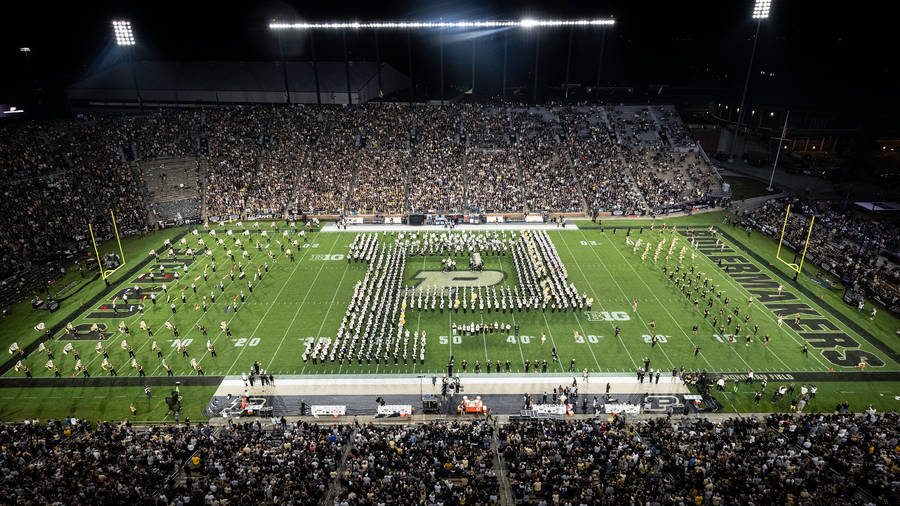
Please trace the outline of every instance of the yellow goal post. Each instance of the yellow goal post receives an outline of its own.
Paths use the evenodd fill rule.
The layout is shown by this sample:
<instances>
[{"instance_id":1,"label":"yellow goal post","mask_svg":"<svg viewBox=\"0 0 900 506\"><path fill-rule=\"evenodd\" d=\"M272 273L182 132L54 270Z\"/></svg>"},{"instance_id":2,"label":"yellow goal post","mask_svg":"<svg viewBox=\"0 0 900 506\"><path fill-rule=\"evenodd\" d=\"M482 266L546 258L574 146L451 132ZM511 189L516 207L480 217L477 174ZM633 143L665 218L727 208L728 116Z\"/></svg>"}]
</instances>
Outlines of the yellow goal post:
<instances>
[{"instance_id":1,"label":"yellow goal post","mask_svg":"<svg viewBox=\"0 0 900 506\"><path fill-rule=\"evenodd\" d=\"M105 280L114 273L126 263L124 252L121 242L114 213L111 209L110 214L112 221L113 227L117 242L120 251L121 259L119 266L114 269L104 271L101 258L99 254L99 251L92 228L92 224L89 223L89 230L97 261L99 270L101 275L101 278Z\"/></svg>"},{"instance_id":2,"label":"yellow goal post","mask_svg":"<svg viewBox=\"0 0 900 506\"><path fill-rule=\"evenodd\" d=\"M776 259L783 263L789 268L799 274L802 270L803 264L808 247L815 218L815 216L811 217L810 223L805 243L803 249L799 264L789 262L781 258L780 256L786 228L790 213L790 203L787 208L776 254Z\"/></svg>"}]
</instances>

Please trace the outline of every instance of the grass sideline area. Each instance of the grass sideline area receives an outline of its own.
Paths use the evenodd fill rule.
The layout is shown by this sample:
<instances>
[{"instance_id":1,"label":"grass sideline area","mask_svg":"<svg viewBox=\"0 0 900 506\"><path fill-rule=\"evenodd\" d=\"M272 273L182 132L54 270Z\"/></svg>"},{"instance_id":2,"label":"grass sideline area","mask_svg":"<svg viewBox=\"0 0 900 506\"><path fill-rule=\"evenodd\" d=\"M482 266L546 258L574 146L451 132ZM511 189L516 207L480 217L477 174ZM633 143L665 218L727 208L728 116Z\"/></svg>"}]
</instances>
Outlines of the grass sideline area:
<instances>
[{"instance_id":1,"label":"grass sideline area","mask_svg":"<svg viewBox=\"0 0 900 506\"><path fill-rule=\"evenodd\" d=\"M850 406L850 410L855 413L862 413L871 405L880 411L900 411L900 382L872 381L855 381L851 382L830 381L816 383L818 390L816 398L809 401L804 412L809 413L833 413L837 405L846 401ZM751 386L744 383L739 383L737 392L733 392L733 383L728 383L724 392L712 390L712 394L722 405L721 413L731 413L790 412L791 396L786 395L776 402L771 402L772 394L781 384L796 383L795 397L800 390L802 382L784 382L770 381L759 403L755 403L755 393L760 389L758 381Z\"/></svg>"},{"instance_id":2,"label":"grass sideline area","mask_svg":"<svg viewBox=\"0 0 900 506\"><path fill-rule=\"evenodd\" d=\"M105 290L107 286L96 271L85 272L83 279L73 264L66 267L66 273L55 281L50 295L56 295L57 291L73 282L76 284L60 295L59 309L52 313L45 310L34 310L31 306L31 297L10 306L10 315L0 322L0 343L5 350L11 343L17 342L22 349L37 339L41 335L33 329L39 323L44 322L48 329L66 321L71 313L79 309L80 305ZM130 236L122 239L122 245L126 255L126 264L109 277L110 284L114 286L133 274L132 269L145 258L148 250L165 240L184 232L183 227L164 229L141 235ZM105 242L98 247L101 257L108 253L119 253L118 243L113 239ZM42 298L43 294L36 293L35 296Z\"/></svg>"},{"instance_id":3,"label":"grass sideline area","mask_svg":"<svg viewBox=\"0 0 900 506\"><path fill-rule=\"evenodd\" d=\"M0 388L0 420L13 421L36 418L42 421L50 419L63 419L69 416L92 421L101 420L128 420L145 423L162 422L174 422L174 416L168 409L164 397L170 395L173 388L160 386L151 388L151 398L147 398L142 387L91 387L54 387ZM179 392L182 397L182 410L179 420L203 421L208 419L202 415L215 390L216 386L181 386ZM134 417L129 410L132 403L138 411Z\"/></svg>"},{"instance_id":4,"label":"grass sideline area","mask_svg":"<svg viewBox=\"0 0 900 506\"><path fill-rule=\"evenodd\" d=\"M663 273L664 260L651 261L656 246L665 239L664 257L673 236L677 243L669 266L673 267L682 246L689 250L683 264L687 270L692 262L686 227L723 227L726 245L767 276L778 281L778 273L793 274L774 260L776 244L761 234L723 225L723 212L653 220L605 220L603 229L587 220L577 222L579 227L549 231L549 236L578 291L595 299L591 313L499 312L407 311L407 329L428 332L426 363L303 363L300 356L308 340L335 335L356 283L366 274L367 264L347 262L345 255L357 232L310 232L306 241L282 222L261 224L271 241L266 241L250 222L251 237L241 236L250 258L225 259L226 249L241 253L229 238L224 248L217 245L202 227L172 229L126 239L123 244L131 269L147 256L150 249L161 250L163 240L188 231L187 244L195 249L200 236L212 247L217 269L212 273L209 257L201 254L192 259L182 250L164 273L171 275L174 264L188 266L176 284L172 278L165 284L177 307L173 314L162 293L155 306L146 301L145 314L112 315L111 299L134 285L141 274L164 275L155 261L143 269L117 272L110 281L115 290L75 320L74 324L106 323L108 338L102 342L121 377L138 375L121 343L126 338L147 375L165 376L165 371L150 344L155 339L176 376L193 374L189 359L197 359L207 375L241 374L256 361L271 374L442 374L452 353L459 369L464 359L473 373L475 361L511 360L511 372L524 372L524 361L548 360L548 373L566 373L574 357L578 376L584 367L593 373L631 374L648 357L652 368L668 373L674 368L723 372L819 372L856 370L847 350L867 353L884 363L868 370L900 371L900 365L850 327L822 309L819 303L831 305L837 312L896 351L900 348L893 334L900 322L883 310L873 322L841 301L841 291L825 288L804 276L798 281L812 296L801 293L785 280L785 288L858 344L854 346L809 347L809 355L801 354L805 331L777 326L775 315L758 302L751 311L751 322L760 328L749 347L741 337L733 346L702 315L703 306L696 307ZM55 314L18 311L0 325L4 347L16 340L22 347L39 336L31 327L41 320L51 327L79 307L77 300L87 299L106 288L98 280L71 299ZM61 352L67 342L77 347L92 376L108 376L100 367L103 357L94 351L96 336L69 342L59 332L48 345L63 376L71 377L75 360ZM15 411L0 411L0 418L32 417L28 411L51 412L56 396L65 396L66 388L59 387L49 397L30 394L28 388L0 390L18 406ZM715 264L715 256L696 252L693 266L723 288L734 304L747 308L748 291ZM497 321L520 326L519 334L453 335L451 325ZM869 397L879 409L896 409L894 398L880 393L896 390L897 382L857 381L876 394ZM414 274L421 270L440 270L440 257L409 257L404 275L405 283L415 286ZM510 256L485 256L485 269L504 272L504 286L517 283ZM37 378L54 376L44 365L48 357L36 351L23 361ZM654 243L645 262L626 242L626 230L620 227L632 227L632 238ZM143 390L97 387L98 391L127 400L143 396ZM285 229L298 244L293 263L279 252ZM821 398L835 391L861 392L824 379L818 383ZM747 405L739 398L721 402L726 409L754 411L757 407ZM224 229L216 224L217 238L241 232L233 223ZM231 265L243 262L247 278L230 277ZM212 291L217 297L205 313L198 305ZM250 293L247 285L259 267L263 277ZM661 224L677 224L680 233L658 232ZM154 330L153 339L137 327L141 318ZM132 332L130 338L115 329L124 320ZM106 407L97 406L111 415L129 404ZM188 343L188 357L176 351L177 343ZM166 320L179 327L178 337L164 327ZM467 268L468 256L455 258L461 271ZM220 331L219 322L227 321L232 336ZM215 358L205 348L207 339L216 346ZM88 387L68 389L87 398ZM266 244L278 256L274 262L267 256ZM762 262L745 255L743 248L763 258ZM760 343L764 333L773 337L768 346ZM9 370L4 377L23 377L23 373ZM724 304L714 297L714 315ZM552 361L552 347L557 347L559 362ZM201 413L209 396L195 406ZM104 250L118 249L113 242L104 245ZM547 333L547 342L541 345L540 334ZM658 335L656 346L651 345L651 335Z\"/></svg>"}]
</instances>

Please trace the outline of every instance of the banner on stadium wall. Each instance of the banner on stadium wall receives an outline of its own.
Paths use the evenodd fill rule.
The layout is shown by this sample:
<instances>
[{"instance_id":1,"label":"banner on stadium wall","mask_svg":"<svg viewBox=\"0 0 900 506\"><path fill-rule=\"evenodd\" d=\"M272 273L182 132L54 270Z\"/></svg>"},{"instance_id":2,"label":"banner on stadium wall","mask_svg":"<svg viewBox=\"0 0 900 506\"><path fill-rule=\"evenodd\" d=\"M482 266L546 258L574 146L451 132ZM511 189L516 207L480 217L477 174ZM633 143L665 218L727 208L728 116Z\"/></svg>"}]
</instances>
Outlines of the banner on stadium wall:
<instances>
[{"instance_id":1,"label":"banner on stadium wall","mask_svg":"<svg viewBox=\"0 0 900 506\"><path fill-rule=\"evenodd\" d=\"M402 224L402 217L396 216L394 217L385 217L383 221L387 224Z\"/></svg>"},{"instance_id":2,"label":"banner on stadium wall","mask_svg":"<svg viewBox=\"0 0 900 506\"><path fill-rule=\"evenodd\" d=\"M346 405L310 405L310 414L316 418L320 416L331 416L338 417L346 414Z\"/></svg>"},{"instance_id":3,"label":"banner on stadium wall","mask_svg":"<svg viewBox=\"0 0 900 506\"><path fill-rule=\"evenodd\" d=\"M355 216L353 217L349 217L345 218L345 221L350 224L363 224L363 221L364 222L362 217Z\"/></svg>"},{"instance_id":4,"label":"banner on stadium wall","mask_svg":"<svg viewBox=\"0 0 900 506\"><path fill-rule=\"evenodd\" d=\"M475 214L471 215L468 215L466 221L470 224L478 224L481 222L480 217L479 215Z\"/></svg>"},{"instance_id":5,"label":"banner on stadium wall","mask_svg":"<svg viewBox=\"0 0 900 506\"><path fill-rule=\"evenodd\" d=\"M525 217L525 222L539 223L543 223L544 219L543 215L539 214L531 214Z\"/></svg>"},{"instance_id":6,"label":"banner on stadium wall","mask_svg":"<svg viewBox=\"0 0 900 506\"><path fill-rule=\"evenodd\" d=\"M617 216L621 216L625 213L621 210L614 210L612 213L612 215Z\"/></svg>"},{"instance_id":7,"label":"banner on stadium wall","mask_svg":"<svg viewBox=\"0 0 900 506\"><path fill-rule=\"evenodd\" d=\"M604 405L604 413L613 414L623 413L631 415L636 415L640 414L640 406L633 404L612 403L608 403Z\"/></svg>"},{"instance_id":8,"label":"banner on stadium wall","mask_svg":"<svg viewBox=\"0 0 900 506\"><path fill-rule=\"evenodd\" d=\"M538 414L542 414L559 415L563 416L572 413L571 408L571 404L533 404L531 410Z\"/></svg>"},{"instance_id":9,"label":"banner on stadium wall","mask_svg":"<svg viewBox=\"0 0 900 506\"><path fill-rule=\"evenodd\" d=\"M376 410L376 417L392 417L396 416L403 417L410 416L413 411L412 405L379 405Z\"/></svg>"}]
</instances>

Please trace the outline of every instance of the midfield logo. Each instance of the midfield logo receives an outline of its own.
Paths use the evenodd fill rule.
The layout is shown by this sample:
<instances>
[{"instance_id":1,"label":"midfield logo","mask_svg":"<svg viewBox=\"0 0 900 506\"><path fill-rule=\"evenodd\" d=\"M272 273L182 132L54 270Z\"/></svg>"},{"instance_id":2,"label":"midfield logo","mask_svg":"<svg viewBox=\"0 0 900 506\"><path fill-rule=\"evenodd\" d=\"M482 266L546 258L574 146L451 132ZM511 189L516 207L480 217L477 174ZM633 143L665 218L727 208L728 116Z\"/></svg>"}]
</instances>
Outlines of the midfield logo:
<instances>
[{"instance_id":1,"label":"midfield logo","mask_svg":"<svg viewBox=\"0 0 900 506\"><path fill-rule=\"evenodd\" d=\"M419 271L413 279L420 281L415 287L426 289L431 288L454 287L468 287L491 286L497 285L503 281L505 277L505 272L494 270L487 270L483 271L453 271L449 272L441 271Z\"/></svg>"}]
</instances>

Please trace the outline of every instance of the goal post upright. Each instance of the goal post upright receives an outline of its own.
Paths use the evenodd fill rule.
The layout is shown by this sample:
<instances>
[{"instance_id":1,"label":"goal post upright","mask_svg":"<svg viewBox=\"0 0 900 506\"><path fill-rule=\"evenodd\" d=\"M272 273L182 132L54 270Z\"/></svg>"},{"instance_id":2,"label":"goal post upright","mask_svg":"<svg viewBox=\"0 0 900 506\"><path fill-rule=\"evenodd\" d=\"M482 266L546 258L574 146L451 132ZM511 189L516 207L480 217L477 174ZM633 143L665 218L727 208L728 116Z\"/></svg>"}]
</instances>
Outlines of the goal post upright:
<instances>
[{"instance_id":1,"label":"goal post upright","mask_svg":"<svg viewBox=\"0 0 900 506\"><path fill-rule=\"evenodd\" d=\"M808 247L811 234L813 227L815 216L812 216L808 233L804 246L803 252L801 256L800 263L797 271L798 275L801 272L805 257Z\"/></svg>"},{"instance_id":2,"label":"goal post upright","mask_svg":"<svg viewBox=\"0 0 900 506\"><path fill-rule=\"evenodd\" d=\"M786 226L790 212L790 203L787 208L776 254L776 259L783 263L796 273L794 277L795 281L801 271L808 248L814 224L815 216L811 217L810 223L799 264L789 263L780 257L780 252L782 248ZM794 259L796 262L796 251Z\"/></svg>"},{"instance_id":3,"label":"goal post upright","mask_svg":"<svg viewBox=\"0 0 900 506\"><path fill-rule=\"evenodd\" d=\"M788 204L782 229L780 236L778 247L776 253L776 258L780 259L780 252L784 238L784 234L790 211L790 204Z\"/></svg>"},{"instance_id":4,"label":"goal post upright","mask_svg":"<svg viewBox=\"0 0 900 506\"><path fill-rule=\"evenodd\" d=\"M101 276L101 278L105 280L106 276L103 271L101 258L100 258L94 234L92 228L92 226L89 222L89 230L95 251L96 259Z\"/></svg>"},{"instance_id":5,"label":"goal post upright","mask_svg":"<svg viewBox=\"0 0 900 506\"><path fill-rule=\"evenodd\" d=\"M121 263L124 265L126 261L123 249L121 244L120 237L118 232L117 225L113 210L110 208L110 213L112 220L115 233L121 256Z\"/></svg>"}]
</instances>

